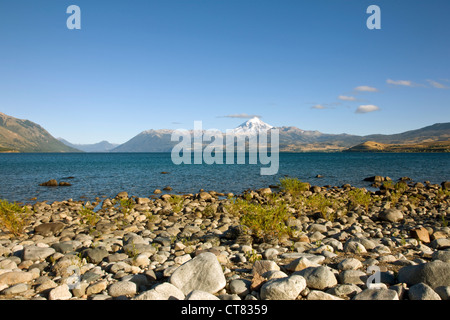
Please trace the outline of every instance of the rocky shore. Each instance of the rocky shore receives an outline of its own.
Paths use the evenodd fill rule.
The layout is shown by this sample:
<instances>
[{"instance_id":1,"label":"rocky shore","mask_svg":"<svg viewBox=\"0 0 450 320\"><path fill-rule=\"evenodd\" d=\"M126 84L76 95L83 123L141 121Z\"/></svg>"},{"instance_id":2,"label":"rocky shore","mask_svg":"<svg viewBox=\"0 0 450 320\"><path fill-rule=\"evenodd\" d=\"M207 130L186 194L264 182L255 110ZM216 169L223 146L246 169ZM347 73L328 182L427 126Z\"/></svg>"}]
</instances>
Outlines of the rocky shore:
<instances>
[{"instance_id":1,"label":"rocky shore","mask_svg":"<svg viewBox=\"0 0 450 320\"><path fill-rule=\"evenodd\" d=\"M450 209L449 184L413 183L405 179L400 183L386 183L387 179L378 177L379 191L373 192L346 185L339 187L322 187L303 184L301 190L265 188L235 195L204 191L183 196L166 194L145 198L135 198L122 191L114 198L91 203L70 200L52 203L40 202L27 206L29 217L22 233L13 233L3 229L0 235L0 299L47 300L108 300L112 299L161 300L450 300L450 229L447 224Z\"/></svg>"}]
</instances>

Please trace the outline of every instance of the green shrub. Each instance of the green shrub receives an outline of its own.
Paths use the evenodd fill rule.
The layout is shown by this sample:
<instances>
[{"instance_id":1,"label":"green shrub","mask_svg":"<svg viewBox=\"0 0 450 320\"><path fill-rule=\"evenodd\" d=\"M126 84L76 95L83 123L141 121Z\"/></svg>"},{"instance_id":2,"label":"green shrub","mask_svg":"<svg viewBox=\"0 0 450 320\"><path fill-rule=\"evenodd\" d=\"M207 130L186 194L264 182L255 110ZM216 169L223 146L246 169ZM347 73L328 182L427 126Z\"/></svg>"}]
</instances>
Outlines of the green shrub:
<instances>
[{"instance_id":1,"label":"green shrub","mask_svg":"<svg viewBox=\"0 0 450 320\"><path fill-rule=\"evenodd\" d=\"M134 208L135 204L134 200L130 198L126 199L121 199L119 203L120 208L121 212L124 214L125 218L129 212Z\"/></svg>"},{"instance_id":2,"label":"green shrub","mask_svg":"<svg viewBox=\"0 0 450 320\"><path fill-rule=\"evenodd\" d=\"M78 214L82 217L83 221L91 226L95 226L100 219L100 218L97 213L92 210L87 208L84 205L78 212Z\"/></svg>"},{"instance_id":3,"label":"green shrub","mask_svg":"<svg viewBox=\"0 0 450 320\"><path fill-rule=\"evenodd\" d=\"M241 212L240 223L250 229L254 237L264 242L274 239L280 239L281 237L290 233L290 228L285 224L290 215L285 204L284 203L280 203L273 205L264 205L256 203L249 203L248 201L246 205L242 204Z\"/></svg>"},{"instance_id":4,"label":"green shrub","mask_svg":"<svg viewBox=\"0 0 450 320\"><path fill-rule=\"evenodd\" d=\"M397 182L394 186L394 189L401 193L404 193L407 189L408 191L408 186L406 182L402 181Z\"/></svg>"},{"instance_id":5,"label":"green shrub","mask_svg":"<svg viewBox=\"0 0 450 320\"><path fill-rule=\"evenodd\" d=\"M382 185L384 189L394 189L394 182L391 180L386 180L384 181L383 181Z\"/></svg>"},{"instance_id":6,"label":"green shrub","mask_svg":"<svg viewBox=\"0 0 450 320\"><path fill-rule=\"evenodd\" d=\"M297 195L301 193L301 192L308 191L310 188L310 184L305 182L301 182L298 178L294 178L286 177L280 179L280 183L279 184L282 190L289 193L293 195Z\"/></svg>"},{"instance_id":7,"label":"green shrub","mask_svg":"<svg viewBox=\"0 0 450 320\"><path fill-rule=\"evenodd\" d=\"M306 200L306 207L313 211L319 211L324 219L331 221L334 221L335 216L334 211L331 213L328 212L328 208L333 208L334 210L338 206L337 201L338 200L328 198L324 196L324 195L320 193L316 193L310 197Z\"/></svg>"},{"instance_id":8,"label":"green shrub","mask_svg":"<svg viewBox=\"0 0 450 320\"><path fill-rule=\"evenodd\" d=\"M183 197L179 195L172 195L171 198L168 199L168 201L171 205L173 212L178 213L182 211L184 203L184 197Z\"/></svg>"},{"instance_id":9,"label":"green shrub","mask_svg":"<svg viewBox=\"0 0 450 320\"><path fill-rule=\"evenodd\" d=\"M5 200L0 200L0 225L2 229L5 229L16 235L23 233L23 231L28 222L28 220L30 213L27 207L22 207L15 203L11 203Z\"/></svg>"},{"instance_id":10,"label":"green shrub","mask_svg":"<svg viewBox=\"0 0 450 320\"><path fill-rule=\"evenodd\" d=\"M227 212L235 216L240 216L246 209L249 203L249 200L245 200L241 198L235 197L229 197L228 200L228 204L224 207L226 207Z\"/></svg>"},{"instance_id":11,"label":"green shrub","mask_svg":"<svg viewBox=\"0 0 450 320\"><path fill-rule=\"evenodd\" d=\"M349 201L351 205L355 206L359 205L364 207L367 211L369 207L374 201L374 200L370 193L362 189L357 188L353 190L350 190L348 194L349 198Z\"/></svg>"}]
</instances>

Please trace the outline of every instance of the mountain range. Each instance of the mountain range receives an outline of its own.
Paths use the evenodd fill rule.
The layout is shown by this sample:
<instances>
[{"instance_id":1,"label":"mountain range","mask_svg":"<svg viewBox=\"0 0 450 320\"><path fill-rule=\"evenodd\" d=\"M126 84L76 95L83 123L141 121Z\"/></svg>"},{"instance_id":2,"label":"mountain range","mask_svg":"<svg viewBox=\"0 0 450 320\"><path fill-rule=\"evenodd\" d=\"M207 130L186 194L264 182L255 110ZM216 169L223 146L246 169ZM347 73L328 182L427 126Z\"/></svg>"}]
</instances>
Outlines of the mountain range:
<instances>
[{"instance_id":1,"label":"mountain range","mask_svg":"<svg viewBox=\"0 0 450 320\"><path fill-rule=\"evenodd\" d=\"M245 135L258 134L263 131L269 131L273 129L279 129L279 144L281 152L337 152L342 151L355 152L450 152L450 123L439 123L419 129L391 135L377 134L362 136L347 134L329 134L316 131L302 130L296 127L286 126L276 128L255 117L241 124L231 131L237 135L243 134ZM174 130L167 129L143 131L128 141L120 145L114 144L104 141L94 144L73 144L61 138L55 139L41 126L28 120L22 120L0 113L0 152L170 152L179 141L171 141L171 137Z\"/></svg>"},{"instance_id":2,"label":"mountain range","mask_svg":"<svg viewBox=\"0 0 450 320\"><path fill-rule=\"evenodd\" d=\"M434 142L438 141L449 144L448 149L441 149L438 151L450 151L450 123L440 123L419 129L391 135L374 134L374 135L361 136L348 134L328 134L317 131L302 130L296 127L289 127L285 126L276 128L279 130L279 146L281 152L331 152L346 151L353 147L369 141L374 141L386 144L399 144L407 146L414 144L426 142ZM174 130L150 130L142 132L123 144L111 150L113 152L170 152L178 142L171 141L171 135ZM236 135L243 134L257 134L262 131L269 131L275 128L256 117L243 123L231 131ZM366 149L365 152L372 151L381 151L374 149L372 150ZM434 148L429 151L436 151Z\"/></svg>"},{"instance_id":3,"label":"mountain range","mask_svg":"<svg viewBox=\"0 0 450 320\"><path fill-rule=\"evenodd\" d=\"M64 144L53 137L43 128L37 124L28 120L18 119L7 115L0 112L0 152L80 152L80 151Z\"/></svg>"}]
</instances>

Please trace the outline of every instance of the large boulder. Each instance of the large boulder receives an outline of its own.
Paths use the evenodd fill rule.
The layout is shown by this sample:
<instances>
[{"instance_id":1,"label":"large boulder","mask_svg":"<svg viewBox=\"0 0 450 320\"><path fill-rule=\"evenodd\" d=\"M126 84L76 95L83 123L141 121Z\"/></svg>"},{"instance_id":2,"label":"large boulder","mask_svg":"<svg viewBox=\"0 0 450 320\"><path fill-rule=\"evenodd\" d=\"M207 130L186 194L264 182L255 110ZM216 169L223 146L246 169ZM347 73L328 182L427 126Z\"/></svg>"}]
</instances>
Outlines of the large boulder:
<instances>
[{"instance_id":1,"label":"large boulder","mask_svg":"<svg viewBox=\"0 0 450 320\"><path fill-rule=\"evenodd\" d=\"M419 283L412 286L411 287L408 292L408 296L409 300L442 300L440 296L429 286L423 283Z\"/></svg>"},{"instance_id":2,"label":"large boulder","mask_svg":"<svg viewBox=\"0 0 450 320\"><path fill-rule=\"evenodd\" d=\"M397 209L391 208L393 209L386 209L379 213L378 218L381 220L390 222L395 223L400 221L403 220L403 215L401 211Z\"/></svg>"},{"instance_id":3,"label":"large boulder","mask_svg":"<svg viewBox=\"0 0 450 320\"><path fill-rule=\"evenodd\" d=\"M423 282L429 286L433 289L440 286L450 286L450 263L439 260L435 260L427 263L417 265L407 266L404 267L399 270L397 280L401 283L405 283L410 286Z\"/></svg>"},{"instance_id":4,"label":"large boulder","mask_svg":"<svg viewBox=\"0 0 450 320\"><path fill-rule=\"evenodd\" d=\"M399 298L397 292L393 290L380 288L381 289L366 289L359 293L354 296L352 300L399 300Z\"/></svg>"},{"instance_id":5,"label":"large boulder","mask_svg":"<svg viewBox=\"0 0 450 320\"><path fill-rule=\"evenodd\" d=\"M26 246L23 251L23 260L27 260L36 261L43 259L45 259L56 252L56 250L50 247L40 247L32 245L33 246Z\"/></svg>"},{"instance_id":6,"label":"large boulder","mask_svg":"<svg viewBox=\"0 0 450 320\"><path fill-rule=\"evenodd\" d=\"M173 285L165 281L164 283L157 285L150 290L144 292L134 298L133 300L185 300L185 295L180 289Z\"/></svg>"},{"instance_id":7,"label":"large boulder","mask_svg":"<svg viewBox=\"0 0 450 320\"><path fill-rule=\"evenodd\" d=\"M41 235L44 236L56 235L60 233L64 228L65 224L61 222L54 222L50 223L44 223L37 226L34 229L35 234Z\"/></svg>"},{"instance_id":8,"label":"large boulder","mask_svg":"<svg viewBox=\"0 0 450 320\"><path fill-rule=\"evenodd\" d=\"M306 280L302 276L296 275L291 275L290 277L280 278L271 280L265 283L261 288L260 294L263 300L295 300L302 290L303 291L306 287Z\"/></svg>"},{"instance_id":9,"label":"large boulder","mask_svg":"<svg viewBox=\"0 0 450 320\"><path fill-rule=\"evenodd\" d=\"M338 284L336 277L332 271L328 267L324 266L318 267L309 267L304 269L300 271L294 272L294 274L299 275L305 278L308 288L312 289L323 290L333 287Z\"/></svg>"},{"instance_id":10,"label":"large boulder","mask_svg":"<svg viewBox=\"0 0 450 320\"><path fill-rule=\"evenodd\" d=\"M226 280L222 270L222 268L215 255L209 252L204 252L180 266L174 271L170 278L170 283L177 287L186 295L194 290L198 290L208 292L214 294L226 286Z\"/></svg>"}]
</instances>

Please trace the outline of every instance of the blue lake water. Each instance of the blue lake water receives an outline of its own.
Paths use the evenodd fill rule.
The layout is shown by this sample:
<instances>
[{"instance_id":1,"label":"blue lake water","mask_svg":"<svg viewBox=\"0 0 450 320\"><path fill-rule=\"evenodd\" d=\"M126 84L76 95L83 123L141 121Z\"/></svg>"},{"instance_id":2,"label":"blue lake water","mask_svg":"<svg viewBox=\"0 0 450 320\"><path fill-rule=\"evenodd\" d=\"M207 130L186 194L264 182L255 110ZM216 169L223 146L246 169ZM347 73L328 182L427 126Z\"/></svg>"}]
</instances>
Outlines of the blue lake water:
<instances>
[{"instance_id":1,"label":"blue lake water","mask_svg":"<svg viewBox=\"0 0 450 320\"><path fill-rule=\"evenodd\" d=\"M114 197L118 192L127 191L131 196L148 197L152 195L154 189L161 189L168 185L174 189L170 193L196 193L202 188L207 191L240 193L247 189L256 189L279 183L279 179L285 175L298 178L313 185L323 185L340 186L346 183L359 187L370 188L370 183L362 180L367 177L375 175L388 176L395 180L406 175L416 181L438 183L450 179L450 153L395 153L389 154L367 153L280 153L278 174L269 176L260 176L260 168L268 165L235 164L229 165L199 165L173 164L170 153L80 153L54 154L0 154L0 198L12 201L32 203L30 199L36 197L38 201L58 201L70 199L79 200L92 200L96 197ZM43 187L38 185L51 179L70 182L72 187ZM319 173L324 178L315 178ZM63 179L71 176L74 179ZM169 174L160 174L164 171Z\"/></svg>"}]
</instances>

